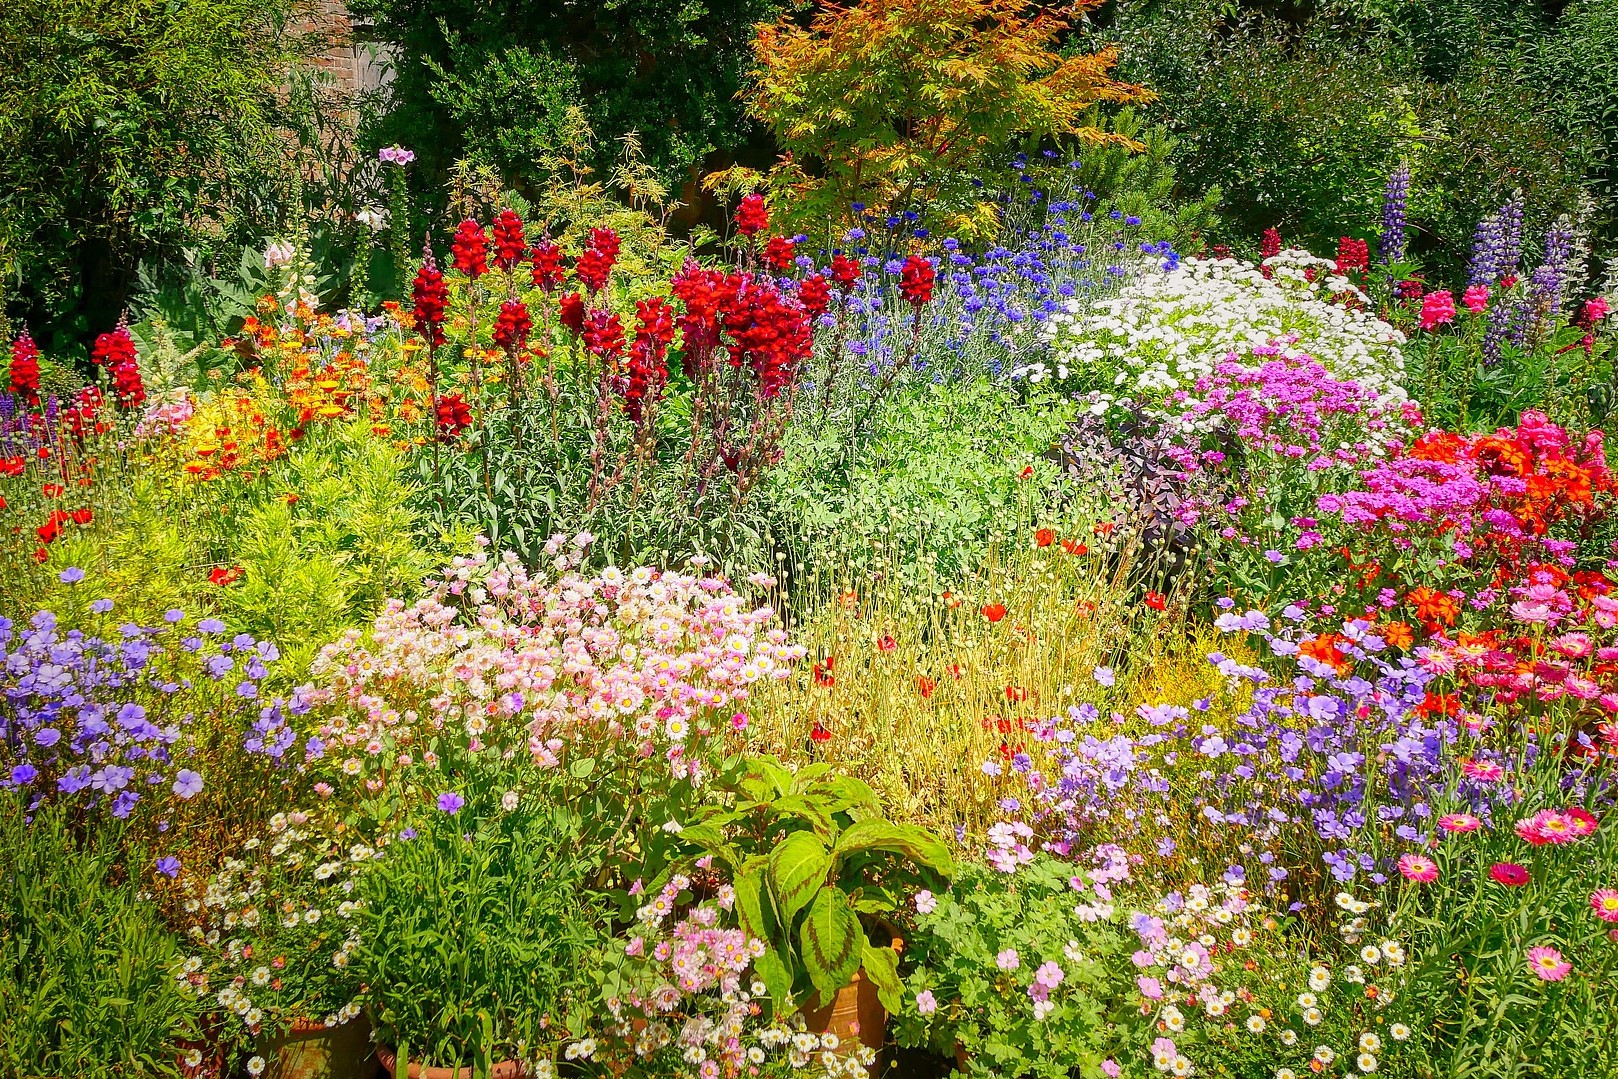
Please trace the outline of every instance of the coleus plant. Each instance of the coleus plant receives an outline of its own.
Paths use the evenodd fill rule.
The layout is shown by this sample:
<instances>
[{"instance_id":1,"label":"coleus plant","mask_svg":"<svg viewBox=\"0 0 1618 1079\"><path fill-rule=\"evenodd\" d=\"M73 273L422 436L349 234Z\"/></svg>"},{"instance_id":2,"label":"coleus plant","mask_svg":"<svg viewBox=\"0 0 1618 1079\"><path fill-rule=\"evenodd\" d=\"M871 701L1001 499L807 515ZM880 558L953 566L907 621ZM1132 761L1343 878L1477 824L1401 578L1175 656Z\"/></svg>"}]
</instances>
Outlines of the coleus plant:
<instances>
[{"instance_id":1,"label":"coleus plant","mask_svg":"<svg viewBox=\"0 0 1618 1079\"><path fill-rule=\"evenodd\" d=\"M888 821L872 788L856 778L837 775L823 762L791 771L772 758L752 757L743 759L716 788L725 792L719 801L704 808L680 834L732 879L742 930L767 944L754 966L779 1010L807 1002L812 990L823 1007L862 970L890 1012L899 1010L903 991L898 975L898 953L892 945L873 944L866 928L897 909L918 887L937 886L954 876L955 865L946 844L923 828Z\"/></svg>"}]
</instances>

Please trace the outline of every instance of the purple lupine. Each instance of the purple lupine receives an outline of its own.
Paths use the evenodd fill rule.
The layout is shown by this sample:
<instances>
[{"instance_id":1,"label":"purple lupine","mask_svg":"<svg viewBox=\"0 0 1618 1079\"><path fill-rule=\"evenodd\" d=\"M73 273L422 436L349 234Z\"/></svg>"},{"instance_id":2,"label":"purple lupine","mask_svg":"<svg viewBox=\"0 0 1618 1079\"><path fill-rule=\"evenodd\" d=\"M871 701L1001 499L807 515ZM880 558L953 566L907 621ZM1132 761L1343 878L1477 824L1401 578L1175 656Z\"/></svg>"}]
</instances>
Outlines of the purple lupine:
<instances>
[{"instance_id":1,"label":"purple lupine","mask_svg":"<svg viewBox=\"0 0 1618 1079\"><path fill-rule=\"evenodd\" d=\"M1502 243L1495 260L1497 274L1501 277L1509 276L1516 272L1521 253L1521 247L1525 210L1525 204L1520 194L1516 194L1500 210L1503 234Z\"/></svg>"},{"instance_id":2,"label":"purple lupine","mask_svg":"<svg viewBox=\"0 0 1618 1079\"><path fill-rule=\"evenodd\" d=\"M1403 261L1407 250L1407 205L1410 177L1409 166L1402 165L1390 175L1385 189L1383 208L1383 225L1379 243L1379 258L1385 264Z\"/></svg>"},{"instance_id":3,"label":"purple lupine","mask_svg":"<svg viewBox=\"0 0 1618 1079\"><path fill-rule=\"evenodd\" d=\"M1544 258L1540 266L1534 270L1530 283L1530 293L1535 310L1548 319L1560 313L1563 295L1573 258L1574 232L1568 219L1564 216L1546 233Z\"/></svg>"},{"instance_id":4,"label":"purple lupine","mask_svg":"<svg viewBox=\"0 0 1618 1079\"><path fill-rule=\"evenodd\" d=\"M1495 367L1502 361L1502 348L1505 342L1516 335L1518 325L1521 321L1518 302L1508 297L1501 297L1490 308L1481 347L1484 366Z\"/></svg>"},{"instance_id":5,"label":"purple lupine","mask_svg":"<svg viewBox=\"0 0 1618 1079\"><path fill-rule=\"evenodd\" d=\"M1493 285L1502 275L1498 262L1503 252L1506 227L1501 210L1481 218L1475 232L1468 276L1468 285Z\"/></svg>"}]
</instances>

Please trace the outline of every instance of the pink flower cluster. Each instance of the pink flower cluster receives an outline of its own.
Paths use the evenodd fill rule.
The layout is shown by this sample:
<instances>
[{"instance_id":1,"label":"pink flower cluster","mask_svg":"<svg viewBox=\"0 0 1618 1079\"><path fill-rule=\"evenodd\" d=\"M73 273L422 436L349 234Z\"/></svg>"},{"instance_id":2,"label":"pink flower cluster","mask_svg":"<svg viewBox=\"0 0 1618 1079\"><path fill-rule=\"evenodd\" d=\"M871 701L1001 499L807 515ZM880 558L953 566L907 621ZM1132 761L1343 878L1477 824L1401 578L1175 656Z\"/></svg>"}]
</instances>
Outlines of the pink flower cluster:
<instances>
[{"instance_id":1,"label":"pink flower cluster","mask_svg":"<svg viewBox=\"0 0 1618 1079\"><path fill-rule=\"evenodd\" d=\"M677 778L700 780L700 764L687 742L730 727L730 715L756 682L784 679L805 649L788 643L770 608L750 608L725 579L637 568L627 573L611 567L592 577L568 571L571 555L559 554L560 578L529 573L512 553L493 560L483 553L455 559L429 596L410 606L390 601L366 638L356 629L322 650L311 669L322 682L313 700L337 706L320 732L328 746L345 746L351 755L342 768L351 775L409 763L436 732L462 731L469 749L524 743L539 765L554 766L567 743L586 738L594 744L624 743L644 758L661 752Z\"/></svg>"},{"instance_id":2,"label":"pink flower cluster","mask_svg":"<svg viewBox=\"0 0 1618 1079\"><path fill-rule=\"evenodd\" d=\"M1532 845L1558 845L1572 843L1593 835L1598 827L1598 819L1581 807L1574 807L1566 809L1546 809L1517 822L1515 829L1517 835Z\"/></svg>"}]
</instances>

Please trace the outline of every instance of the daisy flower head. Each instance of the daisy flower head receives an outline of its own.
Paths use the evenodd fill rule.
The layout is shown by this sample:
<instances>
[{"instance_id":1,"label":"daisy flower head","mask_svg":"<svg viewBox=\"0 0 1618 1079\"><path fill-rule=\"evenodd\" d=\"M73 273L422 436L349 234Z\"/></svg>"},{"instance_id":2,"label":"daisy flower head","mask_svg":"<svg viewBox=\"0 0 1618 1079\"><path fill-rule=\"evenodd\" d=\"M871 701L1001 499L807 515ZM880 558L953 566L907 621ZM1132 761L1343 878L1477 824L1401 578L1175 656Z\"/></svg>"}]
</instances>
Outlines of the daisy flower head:
<instances>
[{"instance_id":1,"label":"daisy flower head","mask_svg":"<svg viewBox=\"0 0 1618 1079\"><path fill-rule=\"evenodd\" d=\"M1556 948L1541 946L1529 949L1527 958L1530 971L1543 981L1562 981L1572 970L1572 966Z\"/></svg>"},{"instance_id":2,"label":"daisy flower head","mask_svg":"<svg viewBox=\"0 0 1618 1079\"><path fill-rule=\"evenodd\" d=\"M1389 1028L1389 1036L1396 1041L1407 1041L1411 1034L1411 1029L1408 1025L1401 1023L1394 1023Z\"/></svg>"},{"instance_id":3,"label":"daisy flower head","mask_svg":"<svg viewBox=\"0 0 1618 1079\"><path fill-rule=\"evenodd\" d=\"M1375 1072L1378 1066L1377 1058L1371 1053L1363 1052L1356 1057L1356 1067L1363 1073L1369 1074Z\"/></svg>"},{"instance_id":4,"label":"daisy flower head","mask_svg":"<svg viewBox=\"0 0 1618 1079\"><path fill-rule=\"evenodd\" d=\"M1407 852L1399 857L1397 864L1399 871L1406 879L1416 883L1430 883L1439 877L1439 869L1437 863L1429 857L1412 852Z\"/></svg>"},{"instance_id":5,"label":"daisy flower head","mask_svg":"<svg viewBox=\"0 0 1618 1079\"><path fill-rule=\"evenodd\" d=\"M1440 828L1452 833L1465 833L1475 831L1482 827L1483 823L1479 817L1469 813L1455 813L1442 816L1438 822Z\"/></svg>"},{"instance_id":6,"label":"daisy flower head","mask_svg":"<svg viewBox=\"0 0 1618 1079\"><path fill-rule=\"evenodd\" d=\"M1604 888L1593 892L1590 898L1590 902L1595 915L1598 919L1608 922L1618 922L1618 889Z\"/></svg>"},{"instance_id":7,"label":"daisy flower head","mask_svg":"<svg viewBox=\"0 0 1618 1079\"><path fill-rule=\"evenodd\" d=\"M1509 887L1521 887L1527 885L1531 878L1527 869L1521 865L1514 863L1495 863L1490 870L1490 878L1497 883Z\"/></svg>"}]
</instances>

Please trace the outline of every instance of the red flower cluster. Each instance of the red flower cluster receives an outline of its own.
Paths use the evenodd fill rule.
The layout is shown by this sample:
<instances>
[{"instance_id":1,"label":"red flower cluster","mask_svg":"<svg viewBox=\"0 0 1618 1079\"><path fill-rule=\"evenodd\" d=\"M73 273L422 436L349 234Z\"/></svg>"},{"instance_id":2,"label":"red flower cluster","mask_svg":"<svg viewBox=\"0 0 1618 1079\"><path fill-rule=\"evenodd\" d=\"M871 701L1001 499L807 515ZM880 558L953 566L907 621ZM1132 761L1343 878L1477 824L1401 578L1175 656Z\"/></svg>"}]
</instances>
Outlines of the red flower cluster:
<instances>
[{"instance_id":1,"label":"red flower cluster","mask_svg":"<svg viewBox=\"0 0 1618 1079\"><path fill-rule=\"evenodd\" d=\"M40 372L38 361L38 350L26 328L13 343L9 377L11 393L29 405L35 405L39 402Z\"/></svg>"},{"instance_id":2,"label":"red flower cluster","mask_svg":"<svg viewBox=\"0 0 1618 1079\"><path fill-rule=\"evenodd\" d=\"M1336 272L1341 275L1354 271L1365 272L1369 267L1369 254L1368 245L1365 240L1345 236L1340 238L1335 263Z\"/></svg>"},{"instance_id":3,"label":"red flower cluster","mask_svg":"<svg viewBox=\"0 0 1618 1079\"><path fill-rule=\"evenodd\" d=\"M562 253L559 247L546 237L532 248L531 275L532 284L548 292L559 286L563 282Z\"/></svg>"},{"instance_id":4,"label":"red flower cluster","mask_svg":"<svg viewBox=\"0 0 1618 1079\"><path fill-rule=\"evenodd\" d=\"M621 320L617 314L598 309L591 312L584 326L582 335L586 349L603 360L621 356L625 346L625 337Z\"/></svg>"},{"instance_id":5,"label":"red flower cluster","mask_svg":"<svg viewBox=\"0 0 1618 1079\"><path fill-rule=\"evenodd\" d=\"M702 268L690 260L671 284L671 290L686 308L680 319L687 375L694 378L711 363L714 349L721 344L721 330L728 338L729 362L734 366L748 365L756 377L761 398L772 399L791 383L800 364L809 357L812 345L811 317L800 302L766 280Z\"/></svg>"},{"instance_id":6,"label":"red flower cluster","mask_svg":"<svg viewBox=\"0 0 1618 1079\"><path fill-rule=\"evenodd\" d=\"M107 425L100 419L100 413L103 403L103 396L99 387L91 386L81 391L70 405L63 410L62 416L63 422L71 436L80 441L89 433L102 434L107 430Z\"/></svg>"},{"instance_id":7,"label":"red flower cluster","mask_svg":"<svg viewBox=\"0 0 1618 1079\"><path fill-rule=\"evenodd\" d=\"M586 308L582 296L575 291L562 296L558 304L558 317L562 325L576 334L582 334L586 316Z\"/></svg>"},{"instance_id":8,"label":"red flower cluster","mask_svg":"<svg viewBox=\"0 0 1618 1079\"><path fill-rule=\"evenodd\" d=\"M769 227L769 219L763 198L760 194L754 193L746 196L742 199L734 216L734 222L737 232L744 237L750 238Z\"/></svg>"},{"instance_id":9,"label":"red flower cluster","mask_svg":"<svg viewBox=\"0 0 1618 1079\"><path fill-rule=\"evenodd\" d=\"M135 345L124 320L122 318L112 332L99 335L92 349L92 362L105 367L111 372L115 401L123 408L135 408L144 403L145 395L143 383L139 370Z\"/></svg>"},{"instance_id":10,"label":"red flower cluster","mask_svg":"<svg viewBox=\"0 0 1618 1079\"><path fill-rule=\"evenodd\" d=\"M525 345L532 326L532 319L526 306L521 300L509 300L502 304L493 332L493 340L496 346L509 351L519 349Z\"/></svg>"},{"instance_id":11,"label":"red flower cluster","mask_svg":"<svg viewBox=\"0 0 1618 1079\"><path fill-rule=\"evenodd\" d=\"M621 247L621 239L614 230L607 228L593 228L589 235L589 245L575 265L575 274L592 294L605 288Z\"/></svg>"},{"instance_id":12,"label":"red flower cluster","mask_svg":"<svg viewBox=\"0 0 1618 1079\"><path fill-rule=\"evenodd\" d=\"M846 294L851 291L861 275L861 270L858 262L841 254L835 254L832 259L830 270L832 280L840 291Z\"/></svg>"},{"instance_id":13,"label":"red flower cluster","mask_svg":"<svg viewBox=\"0 0 1618 1079\"><path fill-rule=\"evenodd\" d=\"M826 278L819 273L806 276L798 284L798 300L811 320L819 318L830 306L830 288Z\"/></svg>"},{"instance_id":14,"label":"red flower cluster","mask_svg":"<svg viewBox=\"0 0 1618 1079\"><path fill-rule=\"evenodd\" d=\"M482 227L469 217L459 225L451 244L453 265L456 270L474 279L488 271L487 259L488 239Z\"/></svg>"},{"instance_id":15,"label":"red flower cluster","mask_svg":"<svg viewBox=\"0 0 1618 1079\"><path fill-rule=\"evenodd\" d=\"M470 427L472 422L472 415L469 405L458 392L439 396L436 405L436 422L440 441L450 441Z\"/></svg>"},{"instance_id":16,"label":"red flower cluster","mask_svg":"<svg viewBox=\"0 0 1618 1079\"><path fill-rule=\"evenodd\" d=\"M654 297L637 303L637 328L634 340L630 347L627 380L624 388L625 410L633 422L639 424L643 419L645 402L658 399L667 380L666 353L675 335L675 322L672 308L662 297Z\"/></svg>"},{"instance_id":17,"label":"red flower cluster","mask_svg":"<svg viewBox=\"0 0 1618 1079\"><path fill-rule=\"evenodd\" d=\"M1261 240L1260 253L1261 259L1267 259L1279 254L1282 248L1282 238L1277 228L1272 226L1264 230Z\"/></svg>"},{"instance_id":18,"label":"red flower cluster","mask_svg":"<svg viewBox=\"0 0 1618 1079\"><path fill-rule=\"evenodd\" d=\"M412 288L413 303L417 328L432 346L443 345L445 340L443 329L448 292L442 274L438 269L429 250L426 260L415 277Z\"/></svg>"},{"instance_id":19,"label":"red flower cluster","mask_svg":"<svg viewBox=\"0 0 1618 1079\"><path fill-rule=\"evenodd\" d=\"M791 270L795 253L795 245L793 240L782 236L773 236L768 240L762 257L768 267L778 273L786 273Z\"/></svg>"},{"instance_id":20,"label":"red flower cluster","mask_svg":"<svg viewBox=\"0 0 1618 1079\"><path fill-rule=\"evenodd\" d=\"M902 265L900 290L903 298L913 306L918 308L931 301L935 283L935 272L931 261L916 255L910 255Z\"/></svg>"},{"instance_id":21,"label":"red flower cluster","mask_svg":"<svg viewBox=\"0 0 1618 1079\"><path fill-rule=\"evenodd\" d=\"M495 252L494 263L501 271L510 272L528 253L523 223L518 215L507 208L495 217L492 228Z\"/></svg>"}]
</instances>

